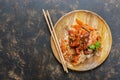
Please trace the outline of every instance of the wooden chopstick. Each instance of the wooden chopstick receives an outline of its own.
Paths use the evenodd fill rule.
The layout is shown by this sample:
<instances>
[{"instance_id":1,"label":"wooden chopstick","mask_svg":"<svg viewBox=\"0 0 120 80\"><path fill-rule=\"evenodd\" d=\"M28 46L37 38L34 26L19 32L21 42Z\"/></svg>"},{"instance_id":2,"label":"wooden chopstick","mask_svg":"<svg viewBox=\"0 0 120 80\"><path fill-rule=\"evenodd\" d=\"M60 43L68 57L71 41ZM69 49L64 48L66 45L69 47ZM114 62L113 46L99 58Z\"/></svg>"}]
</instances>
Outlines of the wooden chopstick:
<instances>
[{"instance_id":1,"label":"wooden chopstick","mask_svg":"<svg viewBox=\"0 0 120 80\"><path fill-rule=\"evenodd\" d=\"M54 42L58 52L59 58L60 56L61 63L65 72L68 73L68 71L67 66L62 53L59 42L56 35L55 30L54 30L52 21L49 13L48 10L46 12L43 8L43 13L46 21L48 25L48 27L52 36Z\"/></svg>"}]
</instances>

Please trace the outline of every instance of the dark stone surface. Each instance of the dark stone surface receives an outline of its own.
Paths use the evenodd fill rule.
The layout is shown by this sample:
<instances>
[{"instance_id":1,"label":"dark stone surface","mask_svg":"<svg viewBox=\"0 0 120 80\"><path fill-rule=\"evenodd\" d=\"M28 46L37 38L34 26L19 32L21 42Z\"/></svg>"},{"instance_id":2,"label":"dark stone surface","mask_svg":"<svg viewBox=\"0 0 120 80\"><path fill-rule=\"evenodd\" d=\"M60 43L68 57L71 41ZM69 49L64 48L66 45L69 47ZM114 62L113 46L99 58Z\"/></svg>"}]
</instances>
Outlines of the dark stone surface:
<instances>
[{"instance_id":1,"label":"dark stone surface","mask_svg":"<svg viewBox=\"0 0 120 80\"><path fill-rule=\"evenodd\" d=\"M0 80L119 80L120 78L120 25L120 0L0 0ZM84 9L96 12L98 14L106 20L110 27L112 34L113 39L113 43L111 51L109 56L105 62L100 66L92 70L84 72L78 72L69 70L69 73L67 74L63 71L62 67L59 63L55 58L52 52L50 45L50 33L48 29L42 12L42 8L47 9L48 9L50 13L54 23L63 15L68 12L73 10L80 9Z\"/></svg>"}]
</instances>

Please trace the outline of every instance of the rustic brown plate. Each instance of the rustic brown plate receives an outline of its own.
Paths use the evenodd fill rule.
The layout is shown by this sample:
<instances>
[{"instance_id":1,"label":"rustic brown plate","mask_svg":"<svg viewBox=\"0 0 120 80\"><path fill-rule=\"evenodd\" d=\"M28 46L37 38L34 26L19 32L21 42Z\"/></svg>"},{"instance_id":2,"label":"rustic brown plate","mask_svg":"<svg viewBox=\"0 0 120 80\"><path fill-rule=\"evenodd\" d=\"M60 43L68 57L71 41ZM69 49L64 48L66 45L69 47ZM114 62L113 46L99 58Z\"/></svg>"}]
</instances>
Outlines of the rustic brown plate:
<instances>
[{"instance_id":1,"label":"rustic brown plate","mask_svg":"<svg viewBox=\"0 0 120 80\"><path fill-rule=\"evenodd\" d=\"M95 13L90 11L84 10L76 10L71 12L70 12L65 15L58 20L54 27L58 38L59 40L63 37L67 35L65 35L66 31L66 28L71 25L75 23L75 19L77 18L84 22L93 27L96 27L100 33L100 34L102 37L102 41L101 43L102 49L100 53L102 55L98 56L94 56L89 59L85 60L85 62L80 64L76 66L71 65L73 64L67 63L67 67L72 70L81 71L85 71L90 70L95 68L104 62L107 57L108 57L111 47L112 43L112 39L111 32L108 25L105 21L105 20ZM55 45L52 38L51 39L51 46L54 54L58 61L61 63L57 52L56 49Z\"/></svg>"}]
</instances>

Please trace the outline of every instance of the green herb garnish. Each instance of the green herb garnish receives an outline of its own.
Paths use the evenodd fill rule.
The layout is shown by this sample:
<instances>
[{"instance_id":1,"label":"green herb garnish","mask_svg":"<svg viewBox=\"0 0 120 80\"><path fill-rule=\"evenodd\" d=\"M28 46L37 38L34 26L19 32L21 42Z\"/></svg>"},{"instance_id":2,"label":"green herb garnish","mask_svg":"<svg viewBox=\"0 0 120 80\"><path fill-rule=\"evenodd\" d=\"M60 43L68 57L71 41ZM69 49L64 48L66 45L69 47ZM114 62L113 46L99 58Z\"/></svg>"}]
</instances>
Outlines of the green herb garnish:
<instances>
[{"instance_id":1,"label":"green herb garnish","mask_svg":"<svg viewBox=\"0 0 120 80\"><path fill-rule=\"evenodd\" d=\"M95 44L96 49L100 48L100 42L98 40Z\"/></svg>"},{"instance_id":2,"label":"green herb garnish","mask_svg":"<svg viewBox=\"0 0 120 80\"><path fill-rule=\"evenodd\" d=\"M89 47L91 50L95 50L96 48L96 51L99 47L100 49L100 42L98 40L96 43L89 46Z\"/></svg>"},{"instance_id":3,"label":"green herb garnish","mask_svg":"<svg viewBox=\"0 0 120 80\"><path fill-rule=\"evenodd\" d=\"M88 47L92 50L95 50L95 45L91 45Z\"/></svg>"}]
</instances>

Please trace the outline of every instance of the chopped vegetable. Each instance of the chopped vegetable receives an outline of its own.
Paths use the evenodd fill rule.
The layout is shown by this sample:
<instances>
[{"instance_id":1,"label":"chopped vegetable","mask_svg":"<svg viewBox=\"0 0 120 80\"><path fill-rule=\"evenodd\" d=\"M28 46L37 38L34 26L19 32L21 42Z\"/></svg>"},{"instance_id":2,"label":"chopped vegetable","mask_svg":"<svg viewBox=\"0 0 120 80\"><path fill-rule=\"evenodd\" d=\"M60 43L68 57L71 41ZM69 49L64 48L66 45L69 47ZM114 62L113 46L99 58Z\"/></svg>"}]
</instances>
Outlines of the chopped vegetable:
<instances>
[{"instance_id":1,"label":"chopped vegetable","mask_svg":"<svg viewBox=\"0 0 120 80\"><path fill-rule=\"evenodd\" d=\"M72 25L74 29L75 28L76 30L80 30L81 26L79 25Z\"/></svg>"},{"instance_id":2,"label":"chopped vegetable","mask_svg":"<svg viewBox=\"0 0 120 80\"><path fill-rule=\"evenodd\" d=\"M91 45L88 47L92 50L95 50L96 46L95 48L95 45Z\"/></svg>"},{"instance_id":3,"label":"chopped vegetable","mask_svg":"<svg viewBox=\"0 0 120 80\"><path fill-rule=\"evenodd\" d=\"M91 31L94 30L96 29L87 24L84 24L84 27Z\"/></svg>"},{"instance_id":4,"label":"chopped vegetable","mask_svg":"<svg viewBox=\"0 0 120 80\"><path fill-rule=\"evenodd\" d=\"M95 44L96 49L100 48L100 42L98 40Z\"/></svg>"},{"instance_id":5,"label":"chopped vegetable","mask_svg":"<svg viewBox=\"0 0 120 80\"><path fill-rule=\"evenodd\" d=\"M83 25L83 22L78 19L76 19L76 23L81 26Z\"/></svg>"},{"instance_id":6,"label":"chopped vegetable","mask_svg":"<svg viewBox=\"0 0 120 80\"><path fill-rule=\"evenodd\" d=\"M62 52L65 52L67 50L67 46L65 40L63 39L62 38L61 45Z\"/></svg>"},{"instance_id":7,"label":"chopped vegetable","mask_svg":"<svg viewBox=\"0 0 120 80\"><path fill-rule=\"evenodd\" d=\"M84 35L88 32L84 29L82 29L81 34Z\"/></svg>"},{"instance_id":8,"label":"chopped vegetable","mask_svg":"<svg viewBox=\"0 0 120 80\"><path fill-rule=\"evenodd\" d=\"M98 40L96 43L89 46L89 47L91 50L95 50L96 48L96 51L99 47L100 49L100 42Z\"/></svg>"}]
</instances>

